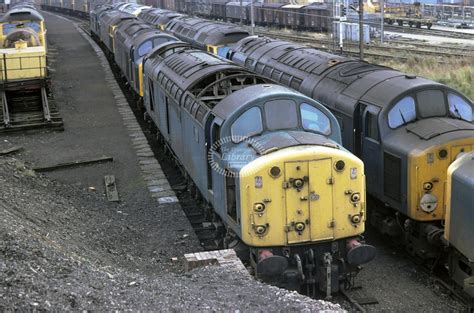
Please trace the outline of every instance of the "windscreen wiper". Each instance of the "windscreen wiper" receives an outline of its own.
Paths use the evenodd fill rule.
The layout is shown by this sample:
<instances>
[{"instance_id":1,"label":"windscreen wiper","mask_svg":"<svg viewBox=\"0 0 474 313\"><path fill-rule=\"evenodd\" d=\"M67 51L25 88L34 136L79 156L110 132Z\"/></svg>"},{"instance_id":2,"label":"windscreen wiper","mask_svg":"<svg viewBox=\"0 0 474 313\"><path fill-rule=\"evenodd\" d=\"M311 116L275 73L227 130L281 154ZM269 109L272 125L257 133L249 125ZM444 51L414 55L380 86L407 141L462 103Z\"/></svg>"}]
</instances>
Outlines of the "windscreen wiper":
<instances>
[{"instance_id":1,"label":"windscreen wiper","mask_svg":"<svg viewBox=\"0 0 474 313\"><path fill-rule=\"evenodd\" d=\"M404 124L406 124L407 123L405 119L401 110L399 108L399 112Z\"/></svg>"}]
</instances>

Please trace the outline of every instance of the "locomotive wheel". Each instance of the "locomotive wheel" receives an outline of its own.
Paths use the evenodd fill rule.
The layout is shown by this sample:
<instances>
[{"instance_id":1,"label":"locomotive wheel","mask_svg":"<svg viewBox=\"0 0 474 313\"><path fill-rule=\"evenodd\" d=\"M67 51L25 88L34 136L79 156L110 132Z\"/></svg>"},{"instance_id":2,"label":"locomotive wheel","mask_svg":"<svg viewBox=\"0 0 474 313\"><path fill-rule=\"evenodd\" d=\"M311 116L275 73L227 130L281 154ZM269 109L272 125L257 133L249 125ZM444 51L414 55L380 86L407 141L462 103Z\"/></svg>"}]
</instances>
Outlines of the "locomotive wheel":
<instances>
[{"instance_id":1,"label":"locomotive wheel","mask_svg":"<svg viewBox=\"0 0 474 313\"><path fill-rule=\"evenodd\" d=\"M270 257L269 257L259 262L256 269L257 275L267 276L272 277L272 276L281 275L288 267L288 261L286 257L280 256L275 255Z\"/></svg>"}]
</instances>

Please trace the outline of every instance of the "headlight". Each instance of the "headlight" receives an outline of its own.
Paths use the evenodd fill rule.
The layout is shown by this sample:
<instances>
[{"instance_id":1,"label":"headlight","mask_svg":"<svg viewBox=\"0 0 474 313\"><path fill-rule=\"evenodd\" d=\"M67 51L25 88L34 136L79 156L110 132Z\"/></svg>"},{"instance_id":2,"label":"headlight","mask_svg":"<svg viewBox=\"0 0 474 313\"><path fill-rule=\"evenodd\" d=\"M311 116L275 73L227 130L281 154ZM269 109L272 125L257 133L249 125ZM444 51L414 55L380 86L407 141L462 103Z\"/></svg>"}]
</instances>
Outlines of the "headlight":
<instances>
[{"instance_id":1,"label":"headlight","mask_svg":"<svg viewBox=\"0 0 474 313\"><path fill-rule=\"evenodd\" d=\"M436 209L437 205L437 198L435 195L431 194L424 194L420 201L420 206L423 211L427 213L431 213L432 212Z\"/></svg>"},{"instance_id":2,"label":"headlight","mask_svg":"<svg viewBox=\"0 0 474 313\"><path fill-rule=\"evenodd\" d=\"M433 186L433 183L431 182L426 182L422 184L424 185L423 186L424 190L428 191L432 190Z\"/></svg>"}]
</instances>

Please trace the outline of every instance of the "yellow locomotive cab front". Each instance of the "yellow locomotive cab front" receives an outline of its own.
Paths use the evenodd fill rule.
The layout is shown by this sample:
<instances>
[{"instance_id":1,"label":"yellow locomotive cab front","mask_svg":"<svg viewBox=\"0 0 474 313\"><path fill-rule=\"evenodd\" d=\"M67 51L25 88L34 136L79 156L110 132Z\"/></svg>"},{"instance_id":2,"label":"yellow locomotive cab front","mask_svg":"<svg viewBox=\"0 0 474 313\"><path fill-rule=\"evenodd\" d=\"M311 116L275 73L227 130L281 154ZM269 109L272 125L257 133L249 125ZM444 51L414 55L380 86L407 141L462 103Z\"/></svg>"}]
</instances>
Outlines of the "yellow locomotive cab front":
<instances>
[{"instance_id":1,"label":"yellow locomotive cab front","mask_svg":"<svg viewBox=\"0 0 474 313\"><path fill-rule=\"evenodd\" d=\"M446 187L448 167L456 158L459 153L468 152L474 150L474 138L465 138L445 143L441 145L434 146L429 149L412 153L409 158L409 179L408 190L414 191L409 194L408 205L409 209L408 216L413 219L420 221L443 220L445 216L446 204L448 197L446 193Z\"/></svg>"},{"instance_id":2,"label":"yellow locomotive cab front","mask_svg":"<svg viewBox=\"0 0 474 313\"><path fill-rule=\"evenodd\" d=\"M334 240L356 236L364 232L365 210L365 180L363 163L356 157L344 150L323 146L300 146L286 148L261 157L245 166L240 173L240 191L242 240L249 246L262 247L295 245L307 243Z\"/></svg>"}]
</instances>

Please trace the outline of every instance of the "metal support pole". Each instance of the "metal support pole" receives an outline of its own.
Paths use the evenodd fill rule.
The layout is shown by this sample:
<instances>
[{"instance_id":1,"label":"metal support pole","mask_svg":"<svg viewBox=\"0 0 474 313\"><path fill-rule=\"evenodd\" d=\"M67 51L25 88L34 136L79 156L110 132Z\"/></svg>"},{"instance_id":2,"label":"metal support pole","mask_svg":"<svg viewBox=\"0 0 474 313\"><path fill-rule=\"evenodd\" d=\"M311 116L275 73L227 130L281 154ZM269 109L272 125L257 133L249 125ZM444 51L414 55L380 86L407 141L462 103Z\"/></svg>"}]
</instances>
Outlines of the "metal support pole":
<instances>
[{"instance_id":1,"label":"metal support pole","mask_svg":"<svg viewBox=\"0 0 474 313\"><path fill-rule=\"evenodd\" d=\"M381 24L380 37L380 41L382 45L384 42L384 0L380 0L381 18Z\"/></svg>"},{"instance_id":2,"label":"metal support pole","mask_svg":"<svg viewBox=\"0 0 474 313\"><path fill-rule=\"evenodd\" d=\"M243 21L243 0L240 0L240 25L242 25Z\"/></svg>"},{"instance_id":3,"label":"metal support pole","mask_svg":"<svg viewBox=\"0 0 474 313\"><path fill-rule=\"evenodd\" d=\"M255 25L254 20L254 8L253 1L255 0L251 0L250 6L251 22L251 35L254 35L254 29Z\"/></svg>"},{"instance_id":4,"label":"metal support pole","mask_svg":"<svg viewBox=\"0 0 474 313\"><path fill-rule=\"evenodd\" d=\"M338 13L339 21L339 46L340 52L342 55L343 49L343 21L342 14L343 14L342 10L343 0L340 0L339 9L339 15Z\"/></svg>"},{"instance_id":5,"label":"metal support pole","mask_svg":"<svg viewBox=\"0 0 474 313\"><path fill-rule=\"evenodd\" d=\"M363 60L364 56L363 49L364 41L363 43L364 38L363 23L363 17L364 13L363 6L364 2L363 0L359 0L359 45L360 55L360 59Z\"/></svg>"},{"instance_id":6,"label":"metal support pole","mask_svg":"<svg viewBox=\"0 0 474 313\"><path fill-rule=\"evenodd\" d=\"M342 54L343 48L343 27L342 20L339 20L339 45L341 54Z\"/></svg>"}]
</instances>

